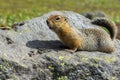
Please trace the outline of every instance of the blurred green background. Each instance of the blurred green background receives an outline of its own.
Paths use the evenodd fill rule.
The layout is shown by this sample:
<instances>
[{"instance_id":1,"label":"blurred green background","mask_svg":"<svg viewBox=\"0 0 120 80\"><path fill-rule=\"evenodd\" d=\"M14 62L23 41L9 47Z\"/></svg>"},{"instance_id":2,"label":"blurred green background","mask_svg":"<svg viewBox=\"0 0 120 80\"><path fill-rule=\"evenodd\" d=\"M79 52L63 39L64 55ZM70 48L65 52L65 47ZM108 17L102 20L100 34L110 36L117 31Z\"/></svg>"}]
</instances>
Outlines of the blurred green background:
<instances>
[{"instance_id":1,"label":"blurred green background","mask_svg":"<svg viewBox=\"0 0 120 80\"><path fill-rule=\"evenodd\" d=\"M18 22L26 20L39 16L44 15L42 14L46 13L50 11L59 10L67 10L74 11L79 13L86 12L98 11L102 11L109 15L111 19L112 18L115 22L120 22L120 0L0 0L0 25L7 25L11 26L14 22Z\"/></svg>"}]
</instances>

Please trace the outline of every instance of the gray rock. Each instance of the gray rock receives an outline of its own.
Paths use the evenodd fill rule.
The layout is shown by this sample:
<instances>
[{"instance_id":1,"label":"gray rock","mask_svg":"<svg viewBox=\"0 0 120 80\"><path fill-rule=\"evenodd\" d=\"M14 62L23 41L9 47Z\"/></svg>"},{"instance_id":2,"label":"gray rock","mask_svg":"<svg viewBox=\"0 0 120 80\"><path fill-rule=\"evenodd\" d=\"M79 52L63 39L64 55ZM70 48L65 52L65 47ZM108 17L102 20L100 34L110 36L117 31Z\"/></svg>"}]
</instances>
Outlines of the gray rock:
<instances>
[{"instance_id":1,"label":"gray rock","mask_svg":"<svg viewBox=\"0 0 120 80\"><path fill-rule=\"evenodd\" d=\"M100 26L93 25L91 24L89 19L85 18L85 17L74 12L68 11L55 11L46 14L40 17L25 21L20 23L16 23L14 26L14 30L0 30L0 79L3 80L7 80L5 79L12 80L120 80L120 42L119 40L115 40L115 44L116 50L113 54L108 54L96 51L97 52L79 51L78 51L72 54L65 51L64 50L62 43L58 40L57 36L50 30L46 24L46 20L50 15L59 14L68 17L69 23L79 29L84 28L91 28L98 27Z\"/></svg>"}]
</instances>

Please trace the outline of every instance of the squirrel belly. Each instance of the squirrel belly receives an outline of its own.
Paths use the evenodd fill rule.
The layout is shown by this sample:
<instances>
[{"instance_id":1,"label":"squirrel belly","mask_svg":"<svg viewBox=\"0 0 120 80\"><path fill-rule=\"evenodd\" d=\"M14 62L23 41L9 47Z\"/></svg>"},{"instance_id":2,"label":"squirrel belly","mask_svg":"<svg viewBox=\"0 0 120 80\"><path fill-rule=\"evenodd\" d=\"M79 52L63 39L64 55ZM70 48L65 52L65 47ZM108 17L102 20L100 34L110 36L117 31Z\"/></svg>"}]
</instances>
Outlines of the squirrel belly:
<instances>
[{"instance_id":1,"label":"squirrel belly","mask_svg":"<svg viewBox=\"0 0 120 80\"><path fill-rule=\"evenodd\" d=\"M78 50L85 51L97 51L109 53L113 52L115 49L114 44L109 34L104 30L103 31L101 27L100 29L96 28L82 29L79 30L74 27L71 26L68 22L66 17L59 15L53 15L49 17L46 22L47 22L48 27L54 32L56 33L63 44L70 48L70 50L74 51Z\"/></svg>"}]
</instances>

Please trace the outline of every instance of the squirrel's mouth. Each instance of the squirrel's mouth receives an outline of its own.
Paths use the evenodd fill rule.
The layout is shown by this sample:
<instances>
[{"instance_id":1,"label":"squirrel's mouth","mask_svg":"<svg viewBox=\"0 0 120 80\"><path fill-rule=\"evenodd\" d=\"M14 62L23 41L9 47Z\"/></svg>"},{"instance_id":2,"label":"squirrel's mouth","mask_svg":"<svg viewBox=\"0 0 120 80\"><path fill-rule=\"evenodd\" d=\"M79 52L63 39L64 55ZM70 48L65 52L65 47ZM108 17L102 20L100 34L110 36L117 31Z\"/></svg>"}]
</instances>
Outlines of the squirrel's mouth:
<instances>
[{"instance_id":1,"label":"squirrel's mouth","mask_svg":"<svg viewBox=\"0 0 120 80\"><path fill-rule=\"evenodd\" d=\"M52 28L49 21L47 20L46 19L47 26L48 24L49 29L53 29Z\"/></svg>"},{"instance_id":2,"label":"squirrel's mouth","mask_svg":"<svg viewBox=\"0 0 120 80\"><path fill-rule=\"evenodd\" d=\"M46 20L46 23L49 24L49 22L50 21Z\"/></svg>"}]
</instances>

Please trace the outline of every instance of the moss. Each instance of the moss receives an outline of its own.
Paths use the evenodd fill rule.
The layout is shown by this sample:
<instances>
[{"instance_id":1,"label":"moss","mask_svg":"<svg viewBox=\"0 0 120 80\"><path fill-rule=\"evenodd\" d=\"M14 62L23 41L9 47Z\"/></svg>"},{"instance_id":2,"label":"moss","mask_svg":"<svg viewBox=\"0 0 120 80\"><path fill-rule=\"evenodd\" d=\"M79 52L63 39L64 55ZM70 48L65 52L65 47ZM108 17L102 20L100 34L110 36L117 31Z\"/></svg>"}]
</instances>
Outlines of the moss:
<instances>
[{"instance_id":1,"label":"moss","mask_svg":"<svg viewBox=\"0 0 120 80\"><path fill-rule=\"evenodd\" d=\"M62 61L61 66L64 67L65 65L64 61L63 63Z\"/></svg>"},{"instance_id":2,"label":"moss","mask_svg":"<svg viewBox=\"0 0 120 80\"><path fill-rule=\"evenodd\" d=\"M53 70L54 68L51 64L50 66L49 64L48 69Z\"/></svg>"},{"instance_id":3,"label":"moss","mask_svg":"<svg viewBox=\"0 0 120 80\"><path fill-rule=\"evenodd\" d=\"M62 76L57 79L58 80L69 80L67 76Z\"/></svg>"},{"instance_id":4,"label":"moss","mask_svg":"<svg viewBox=\"0 0 120 80\"><path fill-rule=\"evenodd\" d=\"M64 57L63 56L59 56L59 60L63 60Z\"/></svg>"},{"instance_id":5,"label":"moss","mask_svg":"<svg viewBox=\"0 0 120 80\"><path fill-rule=\"evenodd\" d=\"M105 56L104 59L106 62L110 64L115 62L117 59L114 57L109 57Z\"/></svg>"},{"instance_id":6,"label":"moss","mask_svg":"<svg viewBox=\"0 0 120 80\"><path fill-rule=\"evenodd\" d=\"M79 60L86 61L88 61L88 58L87 57L83 57Z\"/></svg>"},{"instance_id":7,"label":"moss","mask_svg":"<svg viewBox=\"0 0 120 80\"><path fill-rule=\"evenodd\" d=\"M12 79L15 80L20 80L14 73ZM8 78L8 80L9 80L9 79Z\"/></svg>"},{"instance_id":8,"label":"moss","mask_svg":"<svg viewBox=\"0 0 120 80\"><path fill-rule=\"evenodd\" d=\"M3 79L7 79L12 77L13 68L11 67L10 63L6 62L8 61L0 60L0 75L1 73L0 78Z\"/></svg>"},{"instance_id":9,"label":"moss","mask_svg":"<svg viewBox=\"0 0 120 80\"><path fill-rule=\"evenodd\" d=\"M116 80L115 76L114 78L113 76L111 80Z\"/></svg>"}]
</instances>

